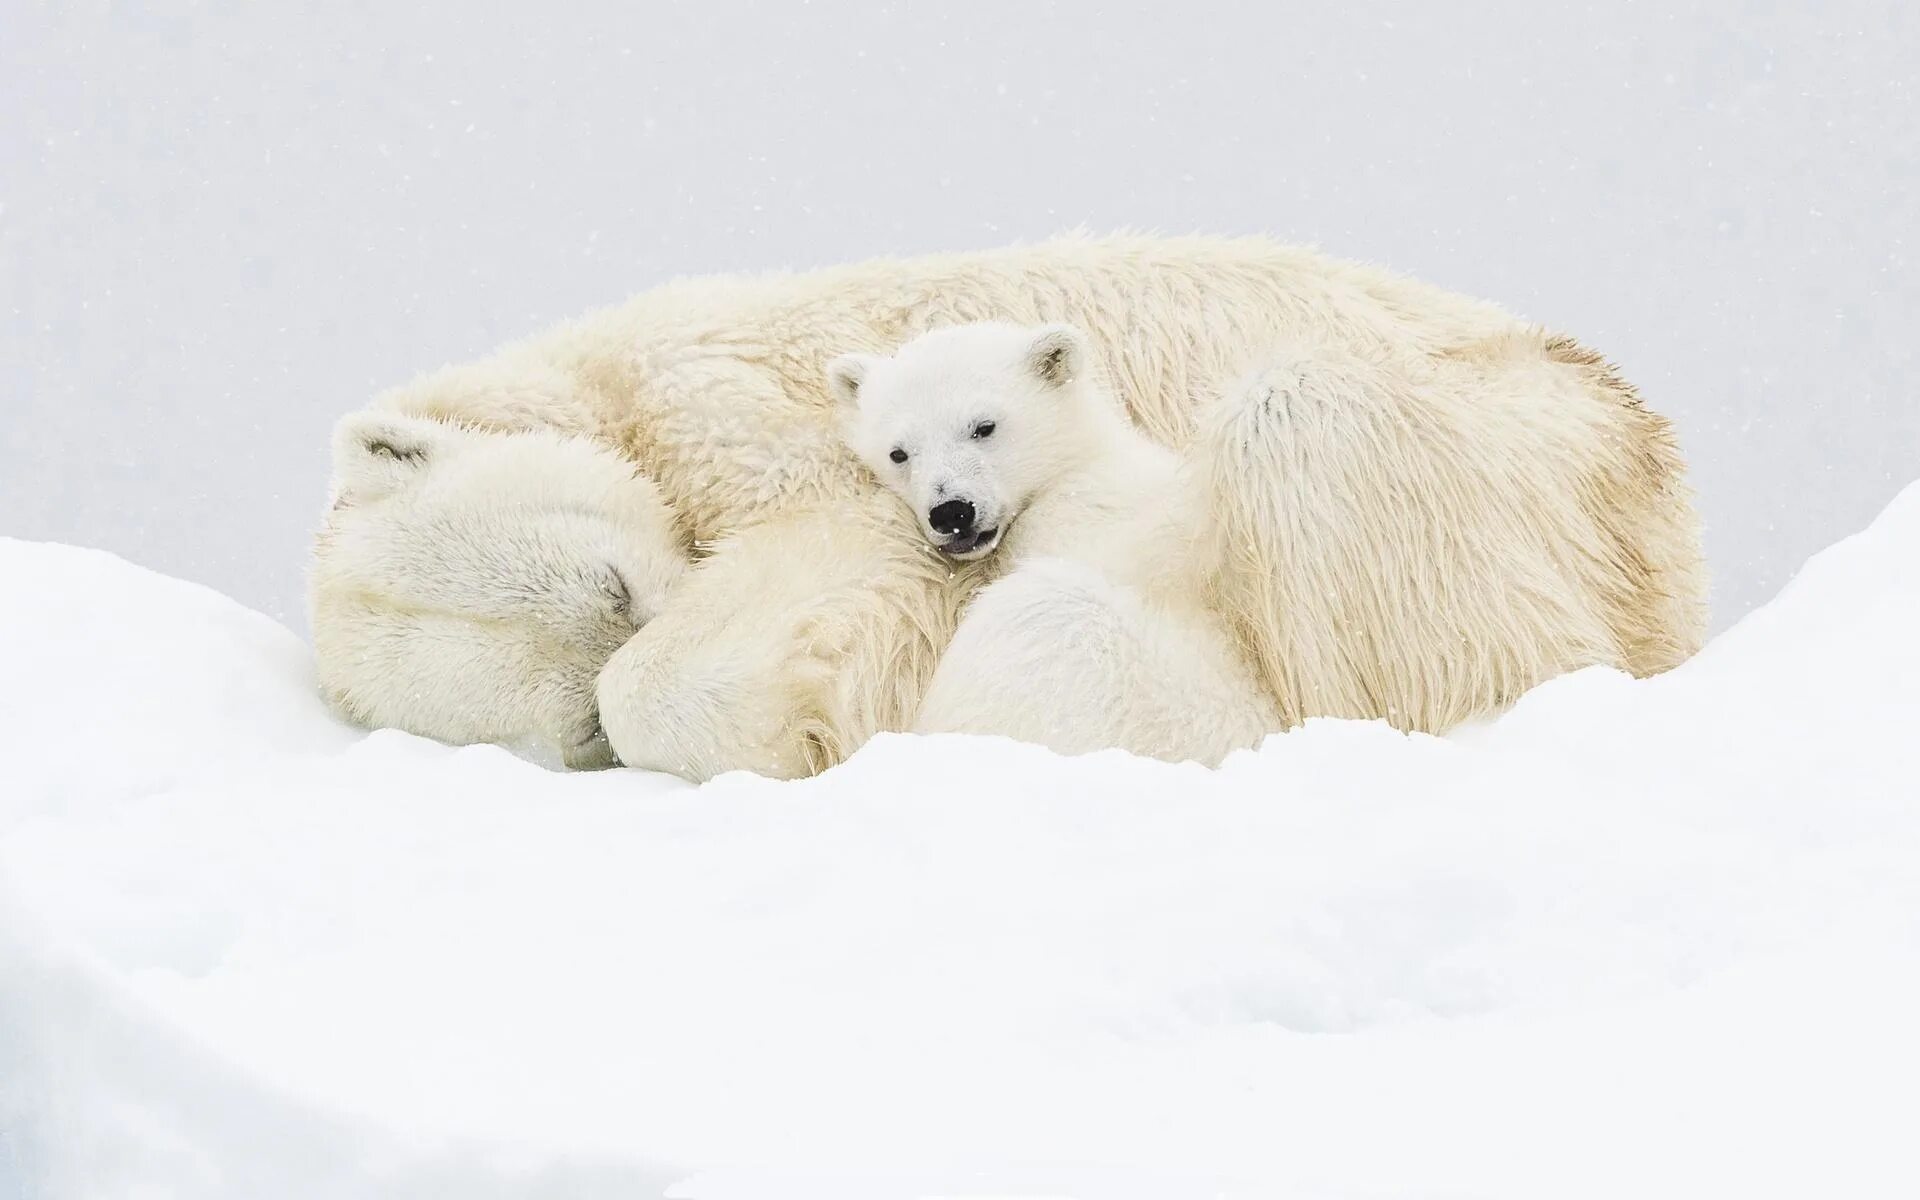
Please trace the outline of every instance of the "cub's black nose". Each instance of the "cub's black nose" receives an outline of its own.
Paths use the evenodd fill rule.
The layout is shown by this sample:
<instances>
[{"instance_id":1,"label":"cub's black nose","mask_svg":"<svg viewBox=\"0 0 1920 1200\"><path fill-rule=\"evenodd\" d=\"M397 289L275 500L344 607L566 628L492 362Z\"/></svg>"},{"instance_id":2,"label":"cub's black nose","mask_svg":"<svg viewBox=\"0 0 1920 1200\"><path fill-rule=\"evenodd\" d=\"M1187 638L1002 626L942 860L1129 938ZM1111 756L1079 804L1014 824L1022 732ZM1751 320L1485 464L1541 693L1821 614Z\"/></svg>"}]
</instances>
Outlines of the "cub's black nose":
<instances>
[{"instance_id":1,"label":"cub's black nose","mask_svg":"<svg viewBox=\"0 0 1920 1200\"><path fill-rule=\"evenodd\" d=\"M949 535L963 534L972 530L976 519L975 508L971 502L964 500L948 500L933 507L928 514L929 524L936 532Z\"/></svg>"}]
</instances>

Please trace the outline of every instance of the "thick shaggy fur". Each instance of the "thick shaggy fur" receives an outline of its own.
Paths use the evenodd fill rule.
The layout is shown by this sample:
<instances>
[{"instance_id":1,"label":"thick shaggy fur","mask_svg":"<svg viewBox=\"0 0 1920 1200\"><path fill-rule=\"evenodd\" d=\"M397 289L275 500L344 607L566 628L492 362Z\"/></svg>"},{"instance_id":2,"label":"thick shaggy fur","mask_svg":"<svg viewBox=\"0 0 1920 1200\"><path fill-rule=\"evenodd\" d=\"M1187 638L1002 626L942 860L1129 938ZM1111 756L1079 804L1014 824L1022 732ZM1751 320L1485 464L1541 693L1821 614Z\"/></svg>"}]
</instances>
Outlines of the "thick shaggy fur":
<instances>
[{"instance_id":1,"label":"thick shaggy fur","mask_svg":"<svg viewBox=\"0 0 1920 1200\"><path fill-rule=\"evenodd\" d=\"M1437 731L1505 707L1534 684L1566 671L1601 662L1644 675L1666 670L1693 653L1704 635L1697 523L1679 486L1680 461L1667 427L1590 354L1569 359L1570 343L1522 331L1429 357L1350 354L1330 346L1304 347L1256 375L1233 402L1212 413L1196 458L1210 473L1217 608L1234 619L1288 725L1312 716L1383 717L1403 729Z\"/></svg>"},{"instance_id":2,"label":"thick shaggy fur","mask_svg":"<svg viewBox=\"0 0 1920 1200\"><path fill-rule=\"evenodd\" d=\"M1669 429L1598 359L1483 302L1264 240L1072 238L1028 248L870 263L800 275L677 282L380 397L375 408L494 432L508 441L541 430L589 436L617 448L657 488L685 551L702 559L675 586L663 609L606 663L596 688L601 721L622 760L702 778L736 766L793 776L829 766L878 730L907 727L969 592L990 576L990 564L956 566L927 552L919 531L839 442L824 366L841 351L885 352L931 327L985 320L1074 323L1088 332L1108 381L1146 433L1171 447L1190 443L1200 413L1262 363L1276 373L1203 431L1215 444L1223 551L1252 556L1243 577L1266 583L1220 587L1288 719L1315 714L1385 716L1407 727L1435 729L1510 702L1525 686L1573 666L1604 662L1648 674L1680 661L1702 640L1704 582L1694 517ZM361 672L394 665L329 654L353 640L321 626L371 620L383 608L434 608L408 576L433 564L349 565L323 534L313 576L316 645L332 695L353 695ZM463 712L498 703L499 671L473 671L516 617L456 615L463 638L446 637L411 690L458 693ZM416 717L379 716L427 734L460 738L423 702Z\"/></svg>"}]
</instances>

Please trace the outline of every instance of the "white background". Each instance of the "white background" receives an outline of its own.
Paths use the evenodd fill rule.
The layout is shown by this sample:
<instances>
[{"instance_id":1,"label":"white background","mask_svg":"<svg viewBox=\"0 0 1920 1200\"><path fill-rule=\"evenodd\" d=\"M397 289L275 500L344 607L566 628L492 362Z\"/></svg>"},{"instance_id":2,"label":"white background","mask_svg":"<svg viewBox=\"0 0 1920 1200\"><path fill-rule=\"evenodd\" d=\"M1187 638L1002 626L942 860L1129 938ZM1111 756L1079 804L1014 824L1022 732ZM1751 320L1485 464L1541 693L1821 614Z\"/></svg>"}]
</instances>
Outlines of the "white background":
<instances>
[{"instance_id":1,"label":"white background","mask_svg":"<svg viewBox=\"0 0 1920 1200\"><path fill-rule=\"evenodd\" d=\"M1920 233L1920 16L1913 4L1507 5L960 5L717 4L414 5L36 5L0 0L0 533L94 544L214 586L299 627L306 539L323 501L328 425L378 388L678 274L816 265L876 254L990 246L1073 227L1272 233L1497 300L1607 351L1681 427L1707 523L1719 625L1771 594L1811 551L1859 527L1920 468L1916 235Z\"/></svg>"}]
</instances>

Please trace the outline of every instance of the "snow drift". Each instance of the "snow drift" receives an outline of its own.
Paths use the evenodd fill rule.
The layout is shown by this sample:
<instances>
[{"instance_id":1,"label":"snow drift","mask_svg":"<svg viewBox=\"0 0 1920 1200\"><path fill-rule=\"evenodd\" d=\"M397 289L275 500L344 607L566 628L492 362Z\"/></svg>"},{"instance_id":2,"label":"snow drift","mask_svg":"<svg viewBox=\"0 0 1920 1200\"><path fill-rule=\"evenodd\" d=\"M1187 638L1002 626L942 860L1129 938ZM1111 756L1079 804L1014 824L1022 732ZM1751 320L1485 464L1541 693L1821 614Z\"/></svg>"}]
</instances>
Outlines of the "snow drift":
<instances>
[{"instance_id":1,"label":"snow drift","mask_svg":"<svg viewBox=\"0 0 1920 1200\"><path fill-rule=\"evenodd\" d=\"M455 748L337 725L312 696L305 648L280 627L215 595L88 550L0 541L0 1176L28 1195L662 1195L708 1200L811 1196L1890 1196L1916 1193L1920 990L1920 484L1867 531L1818 557L1783 595L1673 674L1641 683L1598 669L1554 681L1501 720L1443 741L1359 723L1316 722L1210 772L1103 753L1073 760L997 740L881 738L824 778L789 785L730 775L702 788L635 772L557 776L492 747Z\"/></svg>"}]
</instances>

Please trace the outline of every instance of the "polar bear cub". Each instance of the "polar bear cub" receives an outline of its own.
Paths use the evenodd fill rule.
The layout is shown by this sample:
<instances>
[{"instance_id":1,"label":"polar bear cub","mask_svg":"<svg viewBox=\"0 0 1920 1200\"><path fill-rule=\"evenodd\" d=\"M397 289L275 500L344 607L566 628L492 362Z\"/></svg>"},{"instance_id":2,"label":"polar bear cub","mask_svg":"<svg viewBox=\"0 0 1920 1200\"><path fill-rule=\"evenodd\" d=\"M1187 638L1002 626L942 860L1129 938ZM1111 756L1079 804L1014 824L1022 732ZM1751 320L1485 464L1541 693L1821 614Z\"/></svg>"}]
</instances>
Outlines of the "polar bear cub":
<instances>
[{"instance_id":1,"label":"polar bear cub","mask_svg":"<svg viewBox=\"0 0 1920 1200\"><path fill-rule=\"evenodd\" d=\"M998 555L1011 569L972 601L927 690L915 728L922 732L1001 734L1074 754L1113 746L1156 758L1216 763L1233 749L1252 745L1282 725L1216 614L1206 607L1203 573L1194 558L1203 511L1176 455L1142 434L1097 376L1088 339L1075 327L984 323L939 329L907 343L891 357L845 354L828 365L829 383L842 408L846 443L914 514L931 548L958 561Z\"/></svg>"},{"instance_id":2,"label":"polar bear cub","mask_svg":"<svg viewBox=\"0 0 1920 1200\"><path fill-rule=\"evenodd\" d=\"M1047 554L1083 558L1134 524L1152 505L1174 502L1178 459L1135 428L1123 409L1086 370L1091 354L1085 335L1071 326L1024 327L997 322L943 328L911 340L892 357L844 355L828 365L833 391L846 407L845 439L879 479L912 509L931 545L949 557L964 560L983 558L1002 546L1015 561Z\"/></svg>"}]
</instances>

